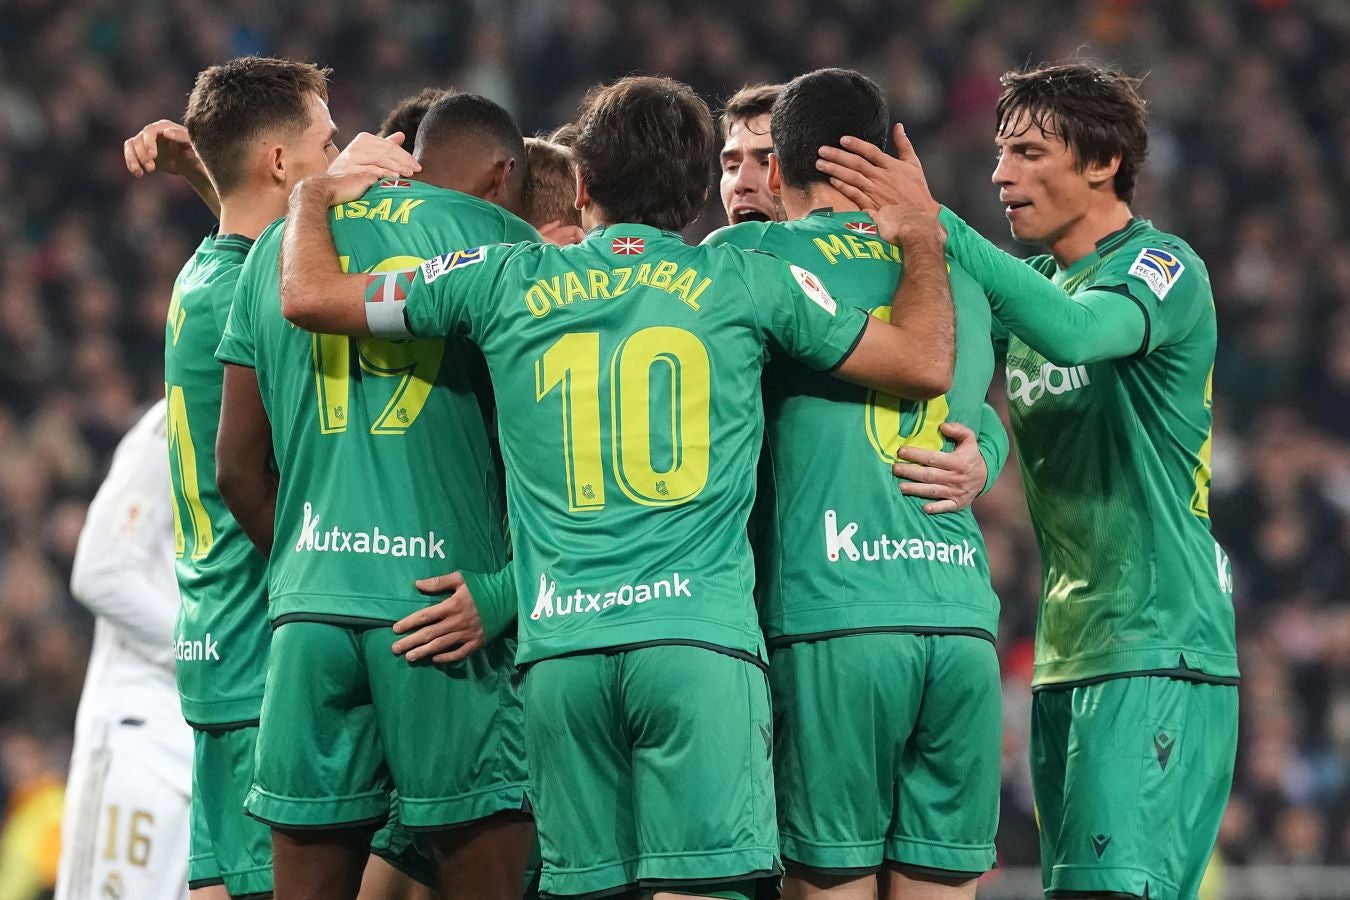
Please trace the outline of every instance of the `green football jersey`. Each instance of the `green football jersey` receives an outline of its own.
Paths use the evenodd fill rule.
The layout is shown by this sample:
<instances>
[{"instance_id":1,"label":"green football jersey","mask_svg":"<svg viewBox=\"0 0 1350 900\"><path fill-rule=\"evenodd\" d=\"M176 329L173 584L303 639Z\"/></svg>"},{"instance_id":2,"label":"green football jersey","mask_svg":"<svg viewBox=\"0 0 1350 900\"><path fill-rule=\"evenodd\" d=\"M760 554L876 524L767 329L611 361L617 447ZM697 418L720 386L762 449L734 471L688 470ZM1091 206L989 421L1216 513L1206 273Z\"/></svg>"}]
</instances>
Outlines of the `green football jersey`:
<instances>
[{"instance_id":1,"label":"green football jersey","mask_svg":"<svg viewBox=\"0 0 1350 900\"><path fill-rule=\"evenodd\" d=\"M1230 562L1211 534L1208 506L1210 484L1211 380L1217 340L1214 302L1206 266L1186 243L1138 218L1097 243L1096 250L1062 271L1046 256L1030 263L1070 295L1106 290L1126 295L1144 315L1143 341L1134 356L1069 366L1056 365L1015 334L1008 339L1007 380L1011 415L1027 500L1041 555L1043 586L1036 640L1035 684L1060 684L1140 672L1161 672L1200 679L1230 680L1238 676ZM968 226L944 212L951 238L949 249L984 284L998 313L1002 301L1049 309L1062 298L1035 296L1049 286L1008 256L992 255Z\"/></svg>"},{"instance_id":2,"label":"green football jersey","mask_svg":"<svg viewBox=\"0 0 1350 900\"><path fill-rule=\"evenodd\" d=\"M395 621L428 604L413 580L461 569L492 572L506 564L500 476L470 371L478 351L461 340L386 340L314 334L292 326L282 317L277 274L283 222L276 222L261 238L244 270L218 357L224 362L253 367L272 427L273 447L280 474L270 572L270 615L273 621ZM539 239L534 228L498 206L464 194L417 182L390 179L374 186L361 199L332 208L331 225L344 268L353 272L390 271L390 291L403 290L421 262L446 246Z\"/></svg>"},{"instance_id":3,"label":"green football jersey","mask_svg":"<svg viewBox=\"0 0 1350 900\"><path fill-rule=\"evenodd\" d=\"M761 481L759 544L761 621L770 644L851 632L885 630L974 633L992 640L997 630L998 600L991 586L984 543L971 509L932 517L922 511L926 499L902 495L891 471L899 447L906 445L935 450L952 449L938 427L947 420L978 430L993 368L989 305L979 286L959 267L950 268L956 319L956 361L951 391L927 402L913 402L816 374L793 360L774 360L765 370L763 385L767 437ZM780 223L745 223L716 231L706 242L766 251L816 272L832 295L841 302L889 319L891 299L903 269L900 249L877 239L877 227L866 213L817 210L803 219Z\"/></svg>"},{"instance_id":4,"label":"green football jersey","mask_svg":"<svg viewBox=\"0 0 1350 900\"><path fill-rule=\"evenodd\" d=\"M771 257L727 248L688 246L678 235L637 224L595 229L577 246L531 245L475 247L426 262L409 290L405 312L407 327L414 335L467 335L484 350L496 391L519 597L520 662L591 650L655 643L693 643L762 658L764 647L753 603L754 569L746 531L763 431L760 374L771 346L822 370L838 365L859 341L867 316L855 307L838 306L812 273Z\"/></svg>"},{"instance_id":5,"label":"green football jersey","mask_svg":"<svg viewBox=\"0 0 1350 900\"><path fill-rule=\"evenodd\" d=\"M216 482L215 450L224 373L214 354L228 315L235 284L253 241L238 235L212 235L205 238L175 283L166 326L165 353L168 447L173 494L176 564L181 600L175 635L176 672L183 714L190 724L209 727L258 720L271 632L264 617L266 561L254 548L221 499Z\"/></svg>"}]
</instances>

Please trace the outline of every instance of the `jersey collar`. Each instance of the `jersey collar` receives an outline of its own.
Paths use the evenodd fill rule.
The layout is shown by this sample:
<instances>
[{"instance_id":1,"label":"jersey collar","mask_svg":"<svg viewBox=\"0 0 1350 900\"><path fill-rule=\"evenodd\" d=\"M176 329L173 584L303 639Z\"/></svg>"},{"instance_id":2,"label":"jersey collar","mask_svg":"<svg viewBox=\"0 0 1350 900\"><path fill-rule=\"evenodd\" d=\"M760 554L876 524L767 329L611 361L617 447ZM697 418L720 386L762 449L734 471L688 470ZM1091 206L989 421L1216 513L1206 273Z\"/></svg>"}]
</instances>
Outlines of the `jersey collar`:
<instances>
[{"instance_id":1,"label":"jersey collar","mask_svg":"<svg viewBox=\"0 0 1350 900\"><path fill-rule=\"evenodd\" d=\"M617 223L609 225L595 227L586 233L585 240L590 240L605 237L611 238L624 237L652 238L661 236L673 238L683 242L683 236L678 232L662 230L651 226L632 223Z\"/></svg>"},{"instance_id":2,"label":"jersey collar","mask_svg":"<svg viewBox=\"0 0 1350 900\"><path fill-rule=\"evenodd\" d=\"M1141 231L1152 227L1151 223L1142 217L1134 216L1124 227L1102 238L1096 243L1097 255L1103 256L1117 249Z\"/></svg>"}]
</instances>

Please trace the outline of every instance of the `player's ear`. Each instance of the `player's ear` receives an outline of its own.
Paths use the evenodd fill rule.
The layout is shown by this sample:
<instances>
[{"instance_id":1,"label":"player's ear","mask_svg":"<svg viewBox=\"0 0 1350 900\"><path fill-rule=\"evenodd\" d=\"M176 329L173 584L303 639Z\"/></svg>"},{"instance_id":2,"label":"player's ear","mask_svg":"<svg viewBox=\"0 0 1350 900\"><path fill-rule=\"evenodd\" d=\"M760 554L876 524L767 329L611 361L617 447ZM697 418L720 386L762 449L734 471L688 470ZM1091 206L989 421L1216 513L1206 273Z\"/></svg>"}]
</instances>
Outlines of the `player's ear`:
<instances>
[{"instance_id":1,"label":"player's ear","mask_svg":"<svg viewBox=\"0 0 1350 900\"><path fill-rule=\"evenodd\" d=\"M776 153L770 153L768 157L768 187L771 193L775 195L782 195L781 169Z\"/></svg>"},{"instance_id":2,"label":"player's ear","mask_svg":"<svg viewBox=\"0 0 1350 900\"><path fill-rule=\"evenodd\" d=\"M575 166L576 188L576 193L574 201L574 207L579 210L583 209L592 202L587 189L585 169L580 165Z\"/></svg>"},{"instance_id":3,"label":"player's ear","mask_svg":"<svg viewBox=\"0 0 1350 900\"><path fill-rule=\"evenodd\" d=\"M1084 171L1090 183L1095 187L1102 183L1112 181L1120 168L1121 155L1117 154L1105 162L1090 162L1085 166Z\"/></svg>"},{"instance_id":4,"label":"player's ear","mask_svg":"<svg viewBox=\"0 0 1350 900\"><path fill-rule=\"evenodd\" d=\"M514 157L505 157L494 160L492 171L492 180L487 197L497 200L509 198L509 192L508 188L511 177L516 167L516 161Z\"/></svg>"},{"instance_id":5,"label":"player's ear","mask_svg":"<svg viewBox=\"0 0 1350 900\"><path fill-rule=\"evenodd\" d=\"M284 146L278 143L267 146L264 153L265 168L270 179L278 184L283 186L287 184L287 163Z\"/></svg>"}]
</instances>

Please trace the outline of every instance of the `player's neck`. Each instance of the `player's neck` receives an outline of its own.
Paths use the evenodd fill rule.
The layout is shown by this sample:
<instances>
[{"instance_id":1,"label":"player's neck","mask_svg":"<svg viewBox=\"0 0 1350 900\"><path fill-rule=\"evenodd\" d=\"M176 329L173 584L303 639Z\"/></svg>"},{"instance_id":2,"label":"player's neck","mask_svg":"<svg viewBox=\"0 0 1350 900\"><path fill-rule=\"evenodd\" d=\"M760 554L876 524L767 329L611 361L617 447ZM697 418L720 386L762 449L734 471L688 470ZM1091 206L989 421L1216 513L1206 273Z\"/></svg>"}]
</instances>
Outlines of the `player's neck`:
<instances>
[{"instance_id":1,"label":"player's neck","mask_svg":"<svg viewBox=\"0 0 1350 900\"><path fill-rule=\"evenodd\" d=\"M1126 227L1133 216L1128 204L1112 195L1109 201L1094 204L1086 213L1044 244L1045 249L1051 254L1059 268L1067 268L1095 251L1097 243L1109 235Z\"/></svg>"},{"instance_id":2,"label":"player's neck","mask_svg":"<svg viewBox=\"0 0 1350 900\"><path fill-rule=\"evenodd\" d=\"M254 240L275 220L287 213L287 197L285 192L279 189L253 190L244 189L222 197L219 230L221 234L237 234Z\"/></svg>"},{"instance_id":3,"label":"player's neck","mask_svg":"<svg viewBox=\"0 0 1350 900\"><path fill-rule=\"evenodd\" d=\"M842 212L860 210L859 206L826 183L813 183L803 190L784 185L783 191L780 195L784 211L788 220L802 219L816 209L827 208Z\"/></svg>"}]
</instances>

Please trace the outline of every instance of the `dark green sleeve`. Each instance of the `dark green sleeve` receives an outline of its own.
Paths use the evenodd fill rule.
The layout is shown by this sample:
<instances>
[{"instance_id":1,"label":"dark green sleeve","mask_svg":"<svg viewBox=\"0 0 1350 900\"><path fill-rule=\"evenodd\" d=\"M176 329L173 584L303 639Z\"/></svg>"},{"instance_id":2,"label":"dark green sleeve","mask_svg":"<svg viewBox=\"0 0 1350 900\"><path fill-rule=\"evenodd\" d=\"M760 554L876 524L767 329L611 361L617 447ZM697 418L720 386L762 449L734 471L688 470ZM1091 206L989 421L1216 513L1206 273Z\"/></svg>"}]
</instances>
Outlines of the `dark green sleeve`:
<instances>
[{"instance_id":1,"label":"dark green sleeve","mask_svg":"<svg viewBox=\"0 0 1350 900\"><path fill-rule=\"evenodd\" d=\"M987 402L983 405L978 436L978 445L987 469L986 483L981 491L981 495L987 493L993 486L1007 459L1009 448L1008 435L996 411Z\"/></svg>"},{"instance_id":2,"label":"dark green sleeve","mask_svg":"<svg viewBox=\"0 0 1350 900\"><path fill-rule=\"evenodd\" d=\"M489 643L504 635L510 629L518 614L517 594L513 563L508 562L505 567L495 573L477 573L466 571L461 573L472 596L485 632L485 640Z\"/></svg>"},{"instance_id":3,"label":"dark green sleeve","mask_svg":"<svg viewBox=\"0 0 1350 900\"><path fill-rule=\"evenodd\" d=\"M1145 312L1129 294L1106 289L1088 289L1072 296L1018 259L1000 250L945 207L939 217L948 232L947 251L985 288L994 316L1011 332L1056 365L1069 366L1132 356L1144 351L1147 332Z\"/></svg>"}]
</instances>

